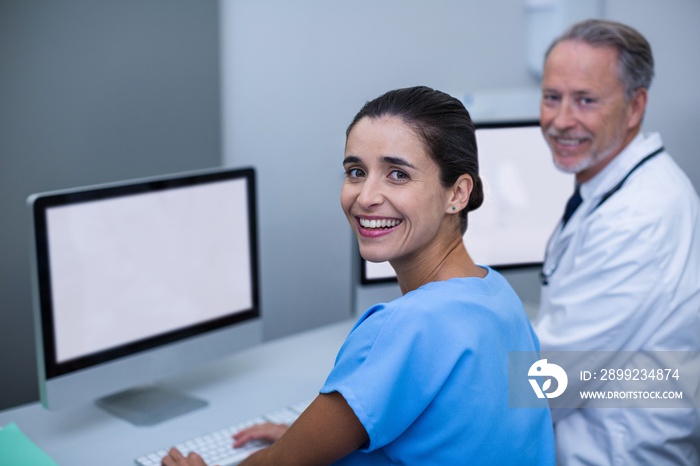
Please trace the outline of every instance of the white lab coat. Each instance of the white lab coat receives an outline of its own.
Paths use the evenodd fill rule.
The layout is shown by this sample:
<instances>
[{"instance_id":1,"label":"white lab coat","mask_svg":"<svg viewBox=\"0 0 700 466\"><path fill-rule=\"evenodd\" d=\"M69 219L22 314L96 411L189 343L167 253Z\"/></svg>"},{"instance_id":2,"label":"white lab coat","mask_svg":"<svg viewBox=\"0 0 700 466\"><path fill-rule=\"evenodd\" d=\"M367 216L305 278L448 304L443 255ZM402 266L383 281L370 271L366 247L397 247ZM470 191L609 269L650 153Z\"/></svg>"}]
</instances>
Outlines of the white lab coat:
<instances>
[{"instance_id":1,"label":"white lab coat","mask_svg":"<svg viewBox=\"0 0 700 466\"><path fill-rule=\"evenodd\" d=\"M662 152L637 169L617 192L599 207L595 208L601 197L614 186L643 158L663 145L660 136L640 134L594 178L580 186L583 202L563 229L558 225L550 240L543 271L551 274L541 292L541 304L535 325L543 351L700 351L700 201L689 180L667 153ZM558 465L700 465L700 409L599 409L582 407L570 410L553 410ZM698 407L700 389L696 374L688 374L685 381L690 390L684 397L695 397L692 406ZM700 353L694 353L691 372L700 373ZM575 391L582 382L570 378L567 391Z\"/></svg>"}]
</instances>

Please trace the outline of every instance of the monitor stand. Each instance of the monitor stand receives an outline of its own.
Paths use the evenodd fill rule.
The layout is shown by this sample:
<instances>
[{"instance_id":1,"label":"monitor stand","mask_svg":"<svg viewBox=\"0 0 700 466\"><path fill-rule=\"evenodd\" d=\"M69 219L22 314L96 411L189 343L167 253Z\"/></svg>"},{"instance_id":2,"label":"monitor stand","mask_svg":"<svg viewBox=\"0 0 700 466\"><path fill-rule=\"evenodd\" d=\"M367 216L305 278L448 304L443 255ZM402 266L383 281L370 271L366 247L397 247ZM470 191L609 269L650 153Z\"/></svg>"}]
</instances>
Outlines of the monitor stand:
<instances>
[{"instance_id":1,"label":"monitor stand","mask_svg":"<svg viewBox=\"0 0 700 466\"><path fill-rule=\"evenodd\" d=\"M131 389L101 398L95 401L98 406L112 415L123 419L136 426L151 426L209 405L206 401L184 394L153 386L147 386Z\"/></svg>"}]
</instances>

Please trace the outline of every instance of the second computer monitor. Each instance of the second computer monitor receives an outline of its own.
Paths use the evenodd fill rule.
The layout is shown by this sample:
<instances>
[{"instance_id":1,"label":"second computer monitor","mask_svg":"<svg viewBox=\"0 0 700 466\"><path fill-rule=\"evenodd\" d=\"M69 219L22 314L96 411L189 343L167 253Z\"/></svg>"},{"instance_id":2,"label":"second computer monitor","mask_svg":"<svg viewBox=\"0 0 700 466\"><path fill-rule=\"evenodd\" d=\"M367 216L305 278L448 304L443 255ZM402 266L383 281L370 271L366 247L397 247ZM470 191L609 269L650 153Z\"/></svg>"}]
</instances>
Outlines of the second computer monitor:
<instances>
[{"instance_id":1,"label":"second computer monitor","mask_svg":"<svg viewBox=\"0 0 700 466\"><path fill-rule=\"evenodd\" d=\"M484 185L484 202L480 208L468 214L468 231L464 236L465 246L476 263L499 269L537 267L542 263L547 240L562 214L566 200L573 190L573 177L557 170L552 163L551 153L543 137L537 120L484 123L475 125L481 177ZM361 283L367 284L391 282L396 280L395 272L387 262L373 263L360 259Z\"/></svg>"}]
</instances>

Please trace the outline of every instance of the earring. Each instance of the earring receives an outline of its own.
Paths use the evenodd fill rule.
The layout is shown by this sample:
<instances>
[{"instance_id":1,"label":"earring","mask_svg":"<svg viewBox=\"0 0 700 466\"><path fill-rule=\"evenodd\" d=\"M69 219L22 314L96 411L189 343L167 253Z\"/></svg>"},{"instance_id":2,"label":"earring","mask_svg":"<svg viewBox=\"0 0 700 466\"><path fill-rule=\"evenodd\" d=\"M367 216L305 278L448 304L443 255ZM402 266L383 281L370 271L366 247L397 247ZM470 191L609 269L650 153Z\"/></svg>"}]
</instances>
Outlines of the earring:
<instances>
[{"instance_id":1,"label":"earring","mask_svg":"<svg viewBox=\"0 0 700 466\"><path fill-rule=\"evenodd\" d=\"M456 209L456 207L454 206L452 206L452 210L455 211Z\"/></svg>"}]
</instances>

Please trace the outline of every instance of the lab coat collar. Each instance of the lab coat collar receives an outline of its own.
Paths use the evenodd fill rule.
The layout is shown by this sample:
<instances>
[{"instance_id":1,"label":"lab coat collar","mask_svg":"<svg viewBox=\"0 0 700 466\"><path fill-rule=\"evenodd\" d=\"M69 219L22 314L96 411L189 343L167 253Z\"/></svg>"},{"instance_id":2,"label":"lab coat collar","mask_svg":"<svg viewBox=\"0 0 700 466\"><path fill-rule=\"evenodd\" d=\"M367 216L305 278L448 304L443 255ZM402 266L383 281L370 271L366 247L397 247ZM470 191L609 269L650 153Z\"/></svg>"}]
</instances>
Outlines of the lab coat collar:
<instances>
[{"instance_id":1,"label":"lab coat collar","mask_svg":"<svg viewBox=\"0 0 700 466\"><path fill-rule=\"evenodd\" d=\"M591 199L597 199L601 197L616 185L638 162L651 153L660 148L663 144L659 133L653 133L649 134L639 133L618 155L614 157L608 165L590 180L581 185L581 195L585 203Z\"/></svg>"}]
</instances>

